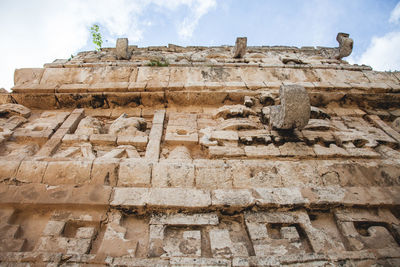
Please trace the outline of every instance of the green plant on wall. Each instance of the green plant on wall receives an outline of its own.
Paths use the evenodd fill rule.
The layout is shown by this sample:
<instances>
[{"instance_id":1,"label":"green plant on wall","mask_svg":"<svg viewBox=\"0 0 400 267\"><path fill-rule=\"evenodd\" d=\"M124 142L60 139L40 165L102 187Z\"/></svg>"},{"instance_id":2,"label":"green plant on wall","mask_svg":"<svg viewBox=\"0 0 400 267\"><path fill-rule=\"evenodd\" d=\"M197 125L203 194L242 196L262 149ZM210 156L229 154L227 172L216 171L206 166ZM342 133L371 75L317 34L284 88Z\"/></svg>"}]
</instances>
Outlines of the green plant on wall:
<instances>
[{"instance_id":1,"label":"green plant on wall","mask_svg":"<svg viewBox=\"0 0 400 267\"><path fill-rule=\"evenodd\" d=\"M94 24L90 29L92 37L92 42L95 44L97 52L98 51L100 51L101 47L103 42L101 34L99 31L99 26L96 24Z\"/></svg>"},{"instance_id":2,"label":"green plant on wall","mask_svg":"<svg viewBox=\"0 0 400 267\"><path fill-rule=\"evenodd\" d=\"M146 65L150 66L165 67L169 65L169 62L165 60L156 60L152 59L149 61L151 62Z\"/></svg>"}]
</instances>

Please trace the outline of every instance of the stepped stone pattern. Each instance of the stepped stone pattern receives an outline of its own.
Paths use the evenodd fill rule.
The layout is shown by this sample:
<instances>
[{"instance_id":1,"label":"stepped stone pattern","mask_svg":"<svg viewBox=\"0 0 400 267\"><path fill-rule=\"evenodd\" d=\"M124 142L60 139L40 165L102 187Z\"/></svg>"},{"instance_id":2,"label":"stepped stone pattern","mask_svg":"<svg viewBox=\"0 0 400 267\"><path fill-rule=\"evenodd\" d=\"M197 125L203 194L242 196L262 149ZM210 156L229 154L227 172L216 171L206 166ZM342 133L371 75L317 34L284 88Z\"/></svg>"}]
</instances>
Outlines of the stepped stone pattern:
<instances>
[{"instance_id":1,"label":"stepped stone pattern","mask_svg":"<svg viewBox=\"0 0 400 267\"><path fill-rule=\"evenodd\" d=\"M338 33L339 47L247 46L247 38L238 38L235 46L203 47L183 47L175 45L140 48L129 44L127 39L118 39L116 47L80 53L70 60L58 59L39 68L15 69L13 92L0 92L0 266L400 266L400 72L378 72L365 65L351 65L341 59L351 53L353 41L348 34Z\"/></svg>"}]
</instances>

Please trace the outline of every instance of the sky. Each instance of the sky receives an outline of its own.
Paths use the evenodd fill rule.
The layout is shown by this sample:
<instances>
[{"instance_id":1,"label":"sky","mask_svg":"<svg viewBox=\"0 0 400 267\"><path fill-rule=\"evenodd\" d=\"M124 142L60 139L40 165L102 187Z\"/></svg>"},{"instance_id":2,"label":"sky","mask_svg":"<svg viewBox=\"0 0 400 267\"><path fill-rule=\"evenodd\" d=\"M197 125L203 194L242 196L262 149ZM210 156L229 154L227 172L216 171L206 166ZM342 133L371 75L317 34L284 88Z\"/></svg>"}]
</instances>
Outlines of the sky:
<instances>
[{"instance_id":1,"label":"sky","mask_svg":"<svg viewBox=\"0 0 400 267\"><path fill-rule=\"evenodd\" d=\"M67 58L81 51L94 50L95 46L91 41L90 28L93 24L98 24L104 41L103 47L113 47L118 37L128 37L130 45L146 46L175 44L184 46L191 45L234 45L237 36L246 36L250 45L326 46L337 47L336 35L339 31L349 33L354 42L353 53L346 60L353 64L364 64L372 66L375 70L386 71L400 70L400 0L390 0L111 0L0 0L0 51L3 51L0 62L0 86L8 90L13 86L13 75L16 68L40 67L58 58Z\"/></svg>"}]
</instances>

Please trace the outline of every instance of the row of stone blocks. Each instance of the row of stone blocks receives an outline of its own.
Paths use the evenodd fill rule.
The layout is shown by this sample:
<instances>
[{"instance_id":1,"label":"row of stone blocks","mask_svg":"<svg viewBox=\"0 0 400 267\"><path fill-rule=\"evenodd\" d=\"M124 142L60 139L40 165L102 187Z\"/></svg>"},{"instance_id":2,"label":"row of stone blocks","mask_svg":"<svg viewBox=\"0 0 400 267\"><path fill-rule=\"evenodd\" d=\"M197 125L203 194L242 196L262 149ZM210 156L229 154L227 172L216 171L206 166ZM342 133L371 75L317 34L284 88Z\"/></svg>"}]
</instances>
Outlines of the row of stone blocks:
<instances>
[{"instance_id":1,"label":"row of stone blocks","mask_svg":"<svg viewBox=\"0 0 400 267\"><path fill-rule=\"evenodd\" d=\"M212 67L190 67L186 68L172 67L163 68L149 67L98 67L96 68L34 68L16 69L14 76L14 83L16 87L26 88L38 86L58 88L67 92L69 88L76 89L88 89L96 90L96 84L107 89L107 85L123 88L128 88L130 85L131 90L160 87L164 88L168 87L172 90L181 90L183 86L193 89L204 89L206 85L211 89L218 89L222 87L235 87L246 88L269 87L287 82L292 83L304 83L305 87L329 88L336 87L343 88L362 87L366 89L375 87L385 89L399 89L399 72L386 73L371 71L360 71L311 69L305 70L280 68L274 69L221 67L216 69Z\"/></svg>"},{"instance_id":2,"label":"row of stone blocks","mask_svg":"<svg viewBox=\"0 0 400 267\"><path fill-rule=\"evenodd\" d=\"M167 208L183 210L197 210L219 208L217 209L239 210L255 206L264 207L312 207L316 208L327 206L383 206L392 207L400 205L400 186L380 187L348 187L330 186L268 188L242 189L217 189L213 190L181 188L161 188L115 187L96 185L85 185L78 187L73 185L53 186L32 183L17 186L0 184L0 204L5 205L25 204L46 205L58 204L73 205L82 205L123 207L137 209L148 209Z\"/></svg>"},{"instance_id":3,"label":"row of stone blocks","mask_svg":"<svg viewBox=\"0 0 400 267\"><path fill-rule=\"evenodd\" d=\"M356 163L350 159L344 162L339 160L308 160L301 162L286 160L203 160L185 161L178 163L167 160L156 162L143 159L124 159L100 158L93 160L60 161L50 159L49 161L29 160L0 160L0 181L16 181L26 183L40 183L52 185L69 184L81 185L86 184L94 184L127 187L133 186L140 187L207 188L239 188L297 186L302 184L320 186L326 185L357 186L365 185L378 186L399 185L397 163L390 161L382 161L376 162L369 160L362 160ZM359 179L354 179L355 174L359 175Z\"/></svg>"},{"instance_id":4,"label":"row of stone blocks","mask_svg":"<svg viewBox=\"0 0 400 267\"><path fill-rule=\"evenodd\" d=\"M148 219L113 209L104 214L105 210L92 211L76 210L58 210L52 213L43 226L41 233L36 233L35 241L30 238L32 252L18 252L21 248L1 245L0 260L7 262L57 262L61 260L76 263L92 263L125 264L135 266L148 266L152 264L172 265L176 264L204 266L212 265L223 266L231 266L276 265L293 263L316 262L317 266L322 263L346 260L368 260L372 262L383 259L399 258L399 221L388 208L332 208L324 211L307 211L303 209L287 210L254 210L228 215L218 212L186 213L162 212L143 215ZM14 214L12 209L1 210L2 219L11 223L2 223L0 229L3 239L11 243L19 239L8 229L20 227L9 220ZM135 227L145 232L138 236L127 235L128 231L136 231ZM104 220L104 228L100 229L99 220ZM101 244L93 247L95 239Z\"/></svg>"}]
</instances>

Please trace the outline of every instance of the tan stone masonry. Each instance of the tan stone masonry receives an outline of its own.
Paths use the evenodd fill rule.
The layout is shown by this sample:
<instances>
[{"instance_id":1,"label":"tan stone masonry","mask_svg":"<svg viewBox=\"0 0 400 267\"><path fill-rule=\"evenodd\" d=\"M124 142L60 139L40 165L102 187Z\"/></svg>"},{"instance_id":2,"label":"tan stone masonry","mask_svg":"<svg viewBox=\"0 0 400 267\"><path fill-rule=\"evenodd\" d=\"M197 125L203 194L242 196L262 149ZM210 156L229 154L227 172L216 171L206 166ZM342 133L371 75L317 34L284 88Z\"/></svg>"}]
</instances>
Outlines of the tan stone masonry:
<instances>
[{"instance_id":1,"label":"tan stone masonry","mask_svg":"<svg viewBox=\"0 0 400 267\"><path fill-rule=\"evenodd\" d=\"M400 74L396 72L377 72L367 66L351 65L340 58L351 53L352 41L347 34L340 34L339 48L246 46L245 39L238 39L237 46L205 47L130 47L125 39L118 40L117 47L80 53L71 60L57 60L40 68L16 69L12 93L0 93L0 261L2 266L73 266L313 266L399 266L400 262L400 136L398 124L400 113ZM165 67L149 66L150 60L168 63Z\"/></svg>"}]
</instances>

